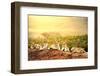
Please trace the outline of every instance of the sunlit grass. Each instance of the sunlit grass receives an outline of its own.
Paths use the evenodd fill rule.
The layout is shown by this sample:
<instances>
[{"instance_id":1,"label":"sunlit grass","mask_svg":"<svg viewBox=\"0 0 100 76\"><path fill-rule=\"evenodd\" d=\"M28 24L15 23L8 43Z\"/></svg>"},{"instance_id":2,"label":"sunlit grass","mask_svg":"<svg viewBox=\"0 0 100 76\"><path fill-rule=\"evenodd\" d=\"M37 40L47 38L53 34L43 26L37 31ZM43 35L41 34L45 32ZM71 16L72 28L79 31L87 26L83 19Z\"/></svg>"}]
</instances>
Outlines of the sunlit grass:
<instances>
[{"instance_id":1,"label":"sunlit grass","mask_svg":"<svg viewBox=\"0 0 100 76\"><path fill-rule=\"evenodd\" d=\"M54 44L58 44L58 43L62 45L65 44L71 49L73 47L79 47L84 48L87 52L88 44L88 36L86 35L72 36L62 36L58 34L54 34L44 33L42 35L45 37L43 38L39 38L41 37L35 38L29 38L28 41L28 47L29 47L33 44L40 44L41 45L45 43L48 43L48 45Z\"/></svg>"}]
</instances>

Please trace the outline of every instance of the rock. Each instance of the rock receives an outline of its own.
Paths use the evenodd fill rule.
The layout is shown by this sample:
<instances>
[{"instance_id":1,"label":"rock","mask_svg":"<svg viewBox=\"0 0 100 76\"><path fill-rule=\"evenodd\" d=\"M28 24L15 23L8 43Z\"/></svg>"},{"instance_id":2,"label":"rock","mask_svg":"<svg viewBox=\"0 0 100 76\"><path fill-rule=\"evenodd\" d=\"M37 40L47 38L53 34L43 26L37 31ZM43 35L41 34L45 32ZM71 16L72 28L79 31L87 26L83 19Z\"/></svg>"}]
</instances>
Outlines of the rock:
<instances>
[{"instance_id":1,"label":"rock","mask_svg":"<svg viewBox=\"0 0 100 76\"><path fill-rule=\"evenodd\" d=\"M51 49L43 50L39 50L35 51L37 50L33 51L30 49L29 48L28 55L28 60L47 60L60 59L71 59L78 58L76 59L83 58L87 58L88 56L87 52L84 52L84 50L80 48L74 48L76 49L72 49L72 52L68 51L64 52L66 51L62 51L55 49Z\"/></svg>"},{"instance_id":2,"label":"rock","mask_svg":"<svg viewBox=\"0 0 100 76\"><path fill-rule=\"evenodd\" d=\"M88 58L88 53L86 52L82 54L81 57L84 58Z\"/></svg>"}]
</instances>

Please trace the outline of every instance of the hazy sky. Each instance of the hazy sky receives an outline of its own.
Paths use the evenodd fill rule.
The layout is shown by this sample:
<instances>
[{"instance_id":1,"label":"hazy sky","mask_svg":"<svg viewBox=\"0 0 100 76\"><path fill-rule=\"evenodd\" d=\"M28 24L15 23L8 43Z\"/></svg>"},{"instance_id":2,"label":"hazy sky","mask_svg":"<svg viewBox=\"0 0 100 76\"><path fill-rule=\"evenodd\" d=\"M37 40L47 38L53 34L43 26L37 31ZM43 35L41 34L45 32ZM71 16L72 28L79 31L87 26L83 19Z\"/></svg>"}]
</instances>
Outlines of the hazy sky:
<instances>
[{"instance_id":1,"label":"hazy sky","mask_svg":"<svg viewBox=\"0 0 100 76\"><path fill-rule=\"evenodd\" d=\"M41 33L48 32L53 32L60 33L62 35L80 35L87 34L88 22L87 24L88 20L87 17L75 17L63 16L65 17L61 16L40 16L36 15L38 16L34 15L29 15L28 18L29 23L28 21L29 31L29 36L34 37L36 36L34 35L40 35Z\"/></svg>"}]
</instances>

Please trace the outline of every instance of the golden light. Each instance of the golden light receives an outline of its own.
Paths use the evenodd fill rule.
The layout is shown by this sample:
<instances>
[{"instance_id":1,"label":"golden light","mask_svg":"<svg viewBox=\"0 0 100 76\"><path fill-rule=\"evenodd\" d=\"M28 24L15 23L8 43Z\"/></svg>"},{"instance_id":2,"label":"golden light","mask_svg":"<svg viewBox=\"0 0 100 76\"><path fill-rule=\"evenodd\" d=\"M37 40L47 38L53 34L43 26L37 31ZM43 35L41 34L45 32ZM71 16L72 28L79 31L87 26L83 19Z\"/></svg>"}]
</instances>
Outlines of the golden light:
<instances>
[{"instance_id":1,"label":"golden light","mask_svg":"<svg viewBox=\"0 0 100 76\"><path fill-rule=\"evenodd\" d=\"M40 34L46 32L50 32L48 33L52 32L56 32L59 33L63 35L80 35L87 34L87 26L88 28L87 24L88 25L87 21L88 21L86 17L73 17L63 16L65 17L61 16L40 16L34 15L30 15L28 16L29 22L28 21L29 31L29 36L33 36L33 38L36 34Z\"/></svg>"}]
</instances>

